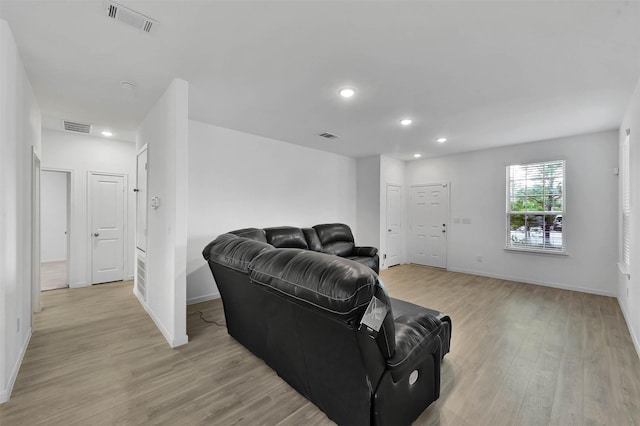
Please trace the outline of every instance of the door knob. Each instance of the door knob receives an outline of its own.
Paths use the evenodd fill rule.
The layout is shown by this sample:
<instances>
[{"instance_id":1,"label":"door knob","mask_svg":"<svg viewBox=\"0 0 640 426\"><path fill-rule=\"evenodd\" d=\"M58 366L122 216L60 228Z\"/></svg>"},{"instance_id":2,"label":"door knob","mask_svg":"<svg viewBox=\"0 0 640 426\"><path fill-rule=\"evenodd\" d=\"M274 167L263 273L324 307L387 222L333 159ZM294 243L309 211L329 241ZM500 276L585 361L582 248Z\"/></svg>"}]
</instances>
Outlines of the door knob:
<instances>
[{"instance_id":1,"label":"door knob","mask_svg":"<svg viewBox=\"0 0 640 426\"><path fill-rule=\"evenodd\" d=\"M443 233L445 233L447 231L443 229L442 232Z\"/></svg>"},{"instance_id":2,"label":"door knob","mask_svg":"<svg viewBox=\"0 0 640 426\"><path fill-rule=\"evenodd\" d=\"M99 236L99 232L98 234L97 232L93 234L94 237L98 237Z\"/></svg>"},{"instance_id":3,"label":"door knob","mask_svg":"<svg viewBox=\"0 0 640 426\"><path fill-rule=\"evenodd\" d=\"M388 232L392 232L392 230L390 229L388 229Z\"/></svg>"}]
</instances>

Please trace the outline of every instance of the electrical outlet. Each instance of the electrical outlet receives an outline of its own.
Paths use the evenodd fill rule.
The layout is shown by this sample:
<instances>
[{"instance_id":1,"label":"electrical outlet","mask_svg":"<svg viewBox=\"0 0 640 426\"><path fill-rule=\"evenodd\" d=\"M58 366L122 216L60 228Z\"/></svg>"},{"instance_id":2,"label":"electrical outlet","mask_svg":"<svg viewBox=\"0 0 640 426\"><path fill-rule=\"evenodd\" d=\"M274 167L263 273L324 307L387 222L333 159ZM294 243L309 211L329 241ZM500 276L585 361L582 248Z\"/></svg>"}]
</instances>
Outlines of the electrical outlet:
<instances>
[{"instance_id":1,"label":"electrical outlet","mask_svg":"<svg viewBox=\"0 0 640 426\"><path fill-rule=\"evenodd\" d=\"M483 261L483 256L478 255L476 258L476 261L480 263L484 262Z\"/></svg>"},{"instance_id":2,"label":"electrical outlet","mask_svg":"<svg viewBox=\"0 0 640 426\"><path fill-rule=\"evenodd\" d=\"M386 261L387 256L386 252L384 255L383 253L383 259L385 259Z\"/></svg>"}]
</instances>

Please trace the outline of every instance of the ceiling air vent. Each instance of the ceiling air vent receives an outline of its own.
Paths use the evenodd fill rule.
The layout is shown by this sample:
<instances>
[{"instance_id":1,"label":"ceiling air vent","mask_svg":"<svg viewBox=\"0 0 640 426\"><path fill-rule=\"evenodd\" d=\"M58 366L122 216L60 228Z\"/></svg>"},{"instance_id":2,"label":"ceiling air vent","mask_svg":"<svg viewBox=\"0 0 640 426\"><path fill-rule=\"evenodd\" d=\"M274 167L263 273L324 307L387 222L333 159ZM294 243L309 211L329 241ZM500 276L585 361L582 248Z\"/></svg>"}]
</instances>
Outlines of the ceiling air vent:
<instances>
[{"instance_id":1,"label":"ceiling air vent","mask_svg":"<svg viewBox=\"0 0 640 426\"><path fill-rule=\"evenodd\" d=\"M150 33L152 26L157 22L152 19L133 10L112 1L105 1L104 6L105 12L108 17L139 29L145 32Z\"/></svg>"},{"instance_id":2,"label":"ceiling air vent","mask_svg":"<svg viewBox=\"0 0 640 426\"><path fill-rule=\"evenodd\" d=\"M63 123L64 130L74 132L80 133L89 134L91 130L91 125L89 124L85 124L68 121L64 120Z\"/></svg>"},{"instance_id":3,"label":"ceiling air vent","mask_svg":"<svg viewBox=\"0 0 640 426\"><path fill-rule=\"evenodd\" d=\"M332 139L336 139L337 137L336 135L329 133L325 132L318 135L324 138L332 140Z\"/></svg>"}]
</instances>

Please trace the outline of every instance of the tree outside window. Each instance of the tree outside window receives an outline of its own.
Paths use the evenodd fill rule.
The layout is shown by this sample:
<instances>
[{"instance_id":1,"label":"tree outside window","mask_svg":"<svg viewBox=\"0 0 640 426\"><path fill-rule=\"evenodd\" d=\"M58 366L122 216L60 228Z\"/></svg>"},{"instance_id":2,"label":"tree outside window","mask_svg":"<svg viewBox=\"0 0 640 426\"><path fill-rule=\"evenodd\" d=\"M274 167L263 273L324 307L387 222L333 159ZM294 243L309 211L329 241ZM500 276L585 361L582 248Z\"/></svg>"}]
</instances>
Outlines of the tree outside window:
<instances>
[{"instance_id":1,"label":"tree outside window","mask_svg":"<svg viewBox=\"0 0 640 426\"><path fill-rule=\"evenodd\" d=\"M506 248L533 251L540 251L560 253L565 253L564 228L564 221L565 161L559 160L548 162L516 165L507 166L507 229Z\"/></svg>"}]
</instances>

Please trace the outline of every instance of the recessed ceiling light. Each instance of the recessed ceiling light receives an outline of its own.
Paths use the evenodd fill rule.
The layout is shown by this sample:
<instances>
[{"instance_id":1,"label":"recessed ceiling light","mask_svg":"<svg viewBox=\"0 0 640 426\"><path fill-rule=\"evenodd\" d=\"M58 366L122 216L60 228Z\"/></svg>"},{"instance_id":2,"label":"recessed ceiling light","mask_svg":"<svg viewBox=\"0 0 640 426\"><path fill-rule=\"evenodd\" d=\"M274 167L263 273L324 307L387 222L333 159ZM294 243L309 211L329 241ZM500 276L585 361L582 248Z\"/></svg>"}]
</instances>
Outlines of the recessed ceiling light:
<instances>
[{"instance_id":1,"label":"recessed ceiling light","mask_svg":"<svg viewBox=\"0 0 640 426\"><path fill-rule=\"evenodd\" d=\"M443 143L447 141L447 138L442 137L435 140L439 143Z\"/></svg>"},{"instance_id":2,"label":"recessed ceiling light","mask_svg":"<svg viewBox=\"0 0 640 426\"><path fill-rule=\"evenodd\" d=\"M400 119L400 124L404 126L408 126L408 125L412 124L412 120L408 118L406 118L401 120Z\"/></svg>"},{"instance_id":3,"label":"recessed ceiling light","mask_svg":"<svg viewBox=\"0 0 640 426\"><path fill-rule=\"evenodd\" d=\"M420 158L421 156L421 154L420 153L416 153L412 156L415 158Z\"/></svg>"},{"instance_id":4,"label":"recessed ceiling light","mask_svg":"<svg viewBox=\"0 0 640 426\"><path fill-rule=\"evenodd\" d=\"M345 98L350 98L354 96L355 94L355 89L351 88L344 88L339 91L339 93L340 95Z\"/></svg>"},{"instance_id":5,"label":"recessed ceiling light","mask_svg":"<svg viewBox=\"0 0 640 426\"><path fill-rule=\"evenodd\" d=\"M101 134L106 137L110 137L113 136L113 133L109 131L102 131Z\"/></svg>"}]
</instances>

